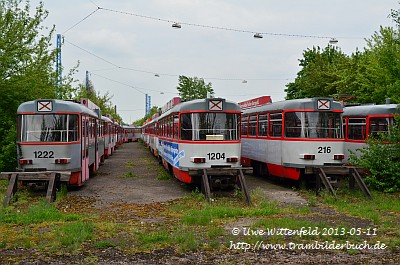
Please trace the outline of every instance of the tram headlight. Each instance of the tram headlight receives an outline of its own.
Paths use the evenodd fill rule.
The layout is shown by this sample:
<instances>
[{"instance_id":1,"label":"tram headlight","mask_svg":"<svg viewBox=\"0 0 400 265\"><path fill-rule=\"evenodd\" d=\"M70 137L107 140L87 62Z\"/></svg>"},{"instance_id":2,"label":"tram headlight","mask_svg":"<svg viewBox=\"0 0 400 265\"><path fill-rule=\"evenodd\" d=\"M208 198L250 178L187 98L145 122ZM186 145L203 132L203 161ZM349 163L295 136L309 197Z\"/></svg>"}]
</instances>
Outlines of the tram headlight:
<instances>
[{"instance_id":1,"label":"tram headlight","mask_svg":"<svg viewBox=\"0 0 400 265\"><path fill-rule=\"evenodd\" d=\"M229 163L234 163L238 162L238 157L228 157L226 161Z\"/></svg>"},{"instance_id":2,"label":"tram headlight","mask_svg":"<svg viewBox=\"0 0 400 265\"><path fill-rule=\"evenodd\" d=\"M335 155L334 156L334 160L343 160L344 159L344 155L342 154L337 154Z\"/></svg>"},{"instance_id":3,"label":"tram headlight","mask_svg":"<svg viewBox=\"0 0 400 265\"><path fill-rule=\"evenodd\" d=\"M55 164L68 164L70 160L69 158L58 158L60 159L55 159Z\"/></svg>"},{"instance_id":4,"label":"tram headlight","mask_svg":"<svg viewBox=\"0 0 400 265\"><path fill-rule=\"evenodd\" d=\"M33 164L33 163L32 159L20 159L19 162L20 165L29 165Z\"/></svg>"},{"instance_id":5,"label":"tram headlight","mask_svg":"<svg viewBox=\"0 0 400 265\"><path fill-rule=\"evenodd\" d=\"M191 159L193 163L205 163L206 161L207 160L203 157L192 157L192 159Z\"/></svg>"},{"instance_id":6,"label":"tram headlight","mask_svg":"<svg viewBox=\"0 0 400 265\"><path fill-rule=\"evenodd\" d=\"M301 157L302 158L306 160L315 160L315 155L313 154L302 154Z\"/></svg>"}]
</instances>

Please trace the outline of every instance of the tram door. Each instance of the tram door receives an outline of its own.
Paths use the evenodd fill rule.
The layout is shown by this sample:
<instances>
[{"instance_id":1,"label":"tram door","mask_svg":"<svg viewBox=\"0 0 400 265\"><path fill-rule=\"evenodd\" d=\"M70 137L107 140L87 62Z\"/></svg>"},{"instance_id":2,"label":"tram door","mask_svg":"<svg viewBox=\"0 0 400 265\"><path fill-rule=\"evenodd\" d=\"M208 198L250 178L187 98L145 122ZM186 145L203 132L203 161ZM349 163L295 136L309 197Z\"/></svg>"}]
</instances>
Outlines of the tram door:
<instances>
[{"instance_id":1,"label":"tram door","mask_svg":"<svg viewBox=\"0 0 400 265\"><path fill-rule=\"evenodd\" d=\"M93 167L93 171L96 172L99 167L100 162L99 153L99 122L98 120L94 120L93 127L94 125L94 131L95 145L94 143L95 149L95 162Z\"/></svg>"},{"instance_id":2,"label":"tram door","mask_svg":"<svg viewBox=\"0 0 400 265\"><path fill-rule=\"evenodd\" d=\"M82 146L81 144L82 152L82 166L81 183L85 182L89 177L89 149L88 151L89 143L89 135L88 131L89 127L89 118L85 116L82 116L82 142L81 140Z\"/></svg>"}]
</instances>

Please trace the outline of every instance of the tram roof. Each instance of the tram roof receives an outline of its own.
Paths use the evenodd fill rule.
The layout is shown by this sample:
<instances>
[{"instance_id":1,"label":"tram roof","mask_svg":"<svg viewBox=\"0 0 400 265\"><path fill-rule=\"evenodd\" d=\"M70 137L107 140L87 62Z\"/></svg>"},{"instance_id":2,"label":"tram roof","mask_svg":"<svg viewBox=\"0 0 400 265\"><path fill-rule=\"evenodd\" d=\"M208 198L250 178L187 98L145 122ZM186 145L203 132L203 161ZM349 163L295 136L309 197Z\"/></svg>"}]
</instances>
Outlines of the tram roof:
<instances>
[{"instance_id":1,"label":"tram roof","mask_svg":"<svg viewBox=\"0 0 400 265\"><path fill-rule=\"evenodd\" d=\"M313 109L318 110L317 105L319 100L325 101L328 100L330 101L330 111L335 110L343 110L342 105L338 102L333 101L333 99L329 98L306 98L302 99L295 99L289 100L279 101L264 105L253 108L247 109L243 111L244 114L264 112L264 111L285 110L292 110ZM326 110L320 110L323 111L328 111Z\"/></svg>"},{"instance_id":2,"label":"tram roof","mask_svg":"<svg viewBox=\"0 0 400 265\"><path fill-rule=\"evenodd\" d=\"M134 125L133 125L122 125L123 128L128 129L133 129L138 127Z\"/></svg>"},{"instance_id":3,"label":"tram roof","mask_svg":"<svg viewBox=\"0 0 400 265\"><path fill-rule=\"evenodd\" d=\"M376 114L391 114L400 113L400 105L394 104L381 104L379 105L365 105L353 106L345 107L344 110L343 115L346 116L366 116Z\"/></svg>"},{"instance_id":4,"label":"tram roof","mask_svg":"<svg viewBox=\"0 0 400 265\"><path fill-rule=\"evenodd\" d=\"M70 112L87 114L98 118L100 116L96 112L79 103L71 101L58 100L52 99L39 99L22 103L17 109L17 113L22 113L29 112L27 113L48 114L54 114L62 112L63 113ZM39 102L52 102L51 107L51 111L41 111L43 112L38 111Z\"/></svg>"},{"instance_id":5,"label":"tram roof","mask_svg":"<svg viewBox=\"0 0 400 265\"><path fill-rule=\"evenodd\" d=\"M188 101L182 102L178 104L160 116L165 116L171 113L187 111L210 111L208 102L211 100L214 101L222 100L223 102L223 111L236 111L240 112L241 110L240 106L235 102L226 100L221 98L212 98L210 99L199 99Z\"/></svg>"},{"instance_id":6,"label":"tram roof","mask_svg":"<svg viewBox=\"0 0 400 265\"><path fill-rule=\"evenodd\" d=\"M102 120L110 123L113 123L113 121L109 118L105 116L102 115L101 118Z\"/></svg>"}]
</instances>

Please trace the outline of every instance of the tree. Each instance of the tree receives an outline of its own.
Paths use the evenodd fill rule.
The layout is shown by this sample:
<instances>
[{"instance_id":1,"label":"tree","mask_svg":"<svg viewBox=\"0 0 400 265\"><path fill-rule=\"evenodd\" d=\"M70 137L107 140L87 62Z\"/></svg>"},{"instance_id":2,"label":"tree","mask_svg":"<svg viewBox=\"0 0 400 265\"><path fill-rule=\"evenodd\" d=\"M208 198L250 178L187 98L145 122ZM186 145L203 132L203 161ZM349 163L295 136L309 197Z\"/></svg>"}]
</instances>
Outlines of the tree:
<instances>
[{"instance_id":1,"label":"tree","mask_svg":"<svg viewBox=\"0 0 400 265\"><path fill-rule=\"evenodd\" d=\"M31 15L29 1L26 1L25 7L21 5L22 0L0 0L0 92L1 96L0 101L0 138L0 171L7 170L15 170L16 163L15 130L16 112L18 107L22 102L38 98L54 98L55 94L55 71L53 68L56 53L56 49L50 50L53 33L54 35L54 26L49 31L48 35L41 35L47 30L41 24L47 17L48 13L43 7L42 2L37 6L35 12Z\"/></svg>"},{"instance_id":2,"label":"tree","mask_svg":"<svg viewBox=\"0 0 400 265\"><path fill-rule=\"evenodd\" d=\"M192 78L181 75L180 77L179 75L179 84L177 88L178 91L182 101L186 101L190 100L207 98L207 94L208 94L213 97L214 93L211 83L206 84L203 78L199 78L195 77Z\"/></svg>"},{"instance_id":3,"label":"tree","mask_svg":"<svg viewBox=\"0 0 400 265\"><path fill-rule=\"evenodd\" d=\"M82 84L79 85L78 89L77 89L74 97L76 100L80 100L82 98L87 98L94 103L100 108L102 114L109 114L114 118L122 122L122 118L116 113L116 110L111 100L113 96L108 94L110 93L108 91L105 95L101 95L100 92L96 92L92 83L89 80L89 88L86 88L86 86Z\"/></svg>"},{"instance_id":4,"label":"tree","mask_svg":"<svg viewBox=\"0 0 400 265\"><path fill-rule=\"evenodd\" d=\"M155 106L153 106L150 110L149 114L144 116L144 117L133 122L133 124L137 125L138 126L142 126L144 123L145 122L150 118L156 113L160 113L161 111L161 109L159 107Z\"/></svg>"},{"instance_id":5,"label":"tree","mask_svg":"<svg viewBox=\"0 0 400 265\"><path fill-rule=\"evenodd\" d=\"M349 59L340 49L328 44L326 48L322 49L319 47L314 47L311 49L307 49L303 54L304 58L299 60L299 64L302 68L297 74L295 81L287 84L285 91L287 94L286 99L290 99L312 97L329 97L338 93L338 85L340 80L340 71Z\"/></svg>"}]
</instances>

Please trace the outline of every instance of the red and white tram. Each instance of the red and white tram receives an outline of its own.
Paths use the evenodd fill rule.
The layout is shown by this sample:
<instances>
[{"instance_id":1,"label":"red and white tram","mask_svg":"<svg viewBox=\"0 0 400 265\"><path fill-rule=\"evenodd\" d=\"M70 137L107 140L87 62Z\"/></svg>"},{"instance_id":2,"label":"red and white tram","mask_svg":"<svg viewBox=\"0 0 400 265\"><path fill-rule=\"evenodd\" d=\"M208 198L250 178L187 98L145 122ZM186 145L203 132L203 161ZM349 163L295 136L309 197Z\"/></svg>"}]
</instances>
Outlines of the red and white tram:
<instances>
[{"instance_id":1,"label":"red and white tram","mask_svg":"<svg viewBox=\"0 0 400 265\"><path fill-rule=\"evenodd\" d=\"M297 180L302 176L314 174L313 167L322 167L326 165L341 165L344 158L343 150L344 142L342 131L342 105L329 98L313 98L311 99L299 99L282 101L249 108L243 111L241 122L242 154L242 166L252 166L255 175L273 175L279 177ZM253 104L245 104L248 106Z\"/></svg>"},{"instance_id":2,"label":"red and white tram","mask_svg":"<svg viewBox=\"0 0 400 265\"><path fill-rule=\"evenodd\" d=\"M178 98L173 98L163 109L164 113L152 120L146 123L143 127L143 137L145 144L149 146L153 153L161 158L163 165L172 172L176 178L183 182L193 184L201 184L201 175L196 174L197 170L208 169L217 169L227 174L216 176L209 175L210 187L227 187L236 184L236 175L231 174L231 169L235 169L240 168L240 151L241 145L239 131L240 116L241 110L237 103L218 98L212 99L202 99L179 103Z\"/></svg>"},{"instance_id":3,"label":"red and white tram","mask_svg":"<svg viewBox=\"0 0 400 265\"><path fill-rule=\"evenodd\" d=\"M17 111L17 154L19 171L70 171L71 173L69 184L74 185L82 185L89 177L90 171L96 171L100 163L101 151L99 155L99 126L100 110L94 111L88 108L88 100L82 100L81 104L69 101L56 100L52 99L39 99L32 101L26 102L20 105Z\"/></svg>"},{"instance_id":4,"label":"red and white tram","mask_svg":"<svg viewBox=\"0 0 400 265\"><path fill-rule=\"evenodd\" d=\"M106 116L102 116L101 118L103 122L104 126L104 136L105 134L104 141L104 158L108 158L113 153L115 142L113 132L112 134L114 124L113 123L111 119Z\"/></svg>"},{"instance_id":5,"label":"red and white tram","mask_svg":"<svg viewBox=\"0 0 400 265\"><path fill-rule=\"evenodd\" d=\"M348 162L348 159L351 152L357 155L357 150L366 147L366 140L372 135L376 135L379 133L385 133L389 132L390 128L394 123L394 116L400 114L400 106L396 104L390 104L372 105L349 106L344 108L343 116L343 120L345 140L345 162Z\"/></svg>"}]
</instances>

